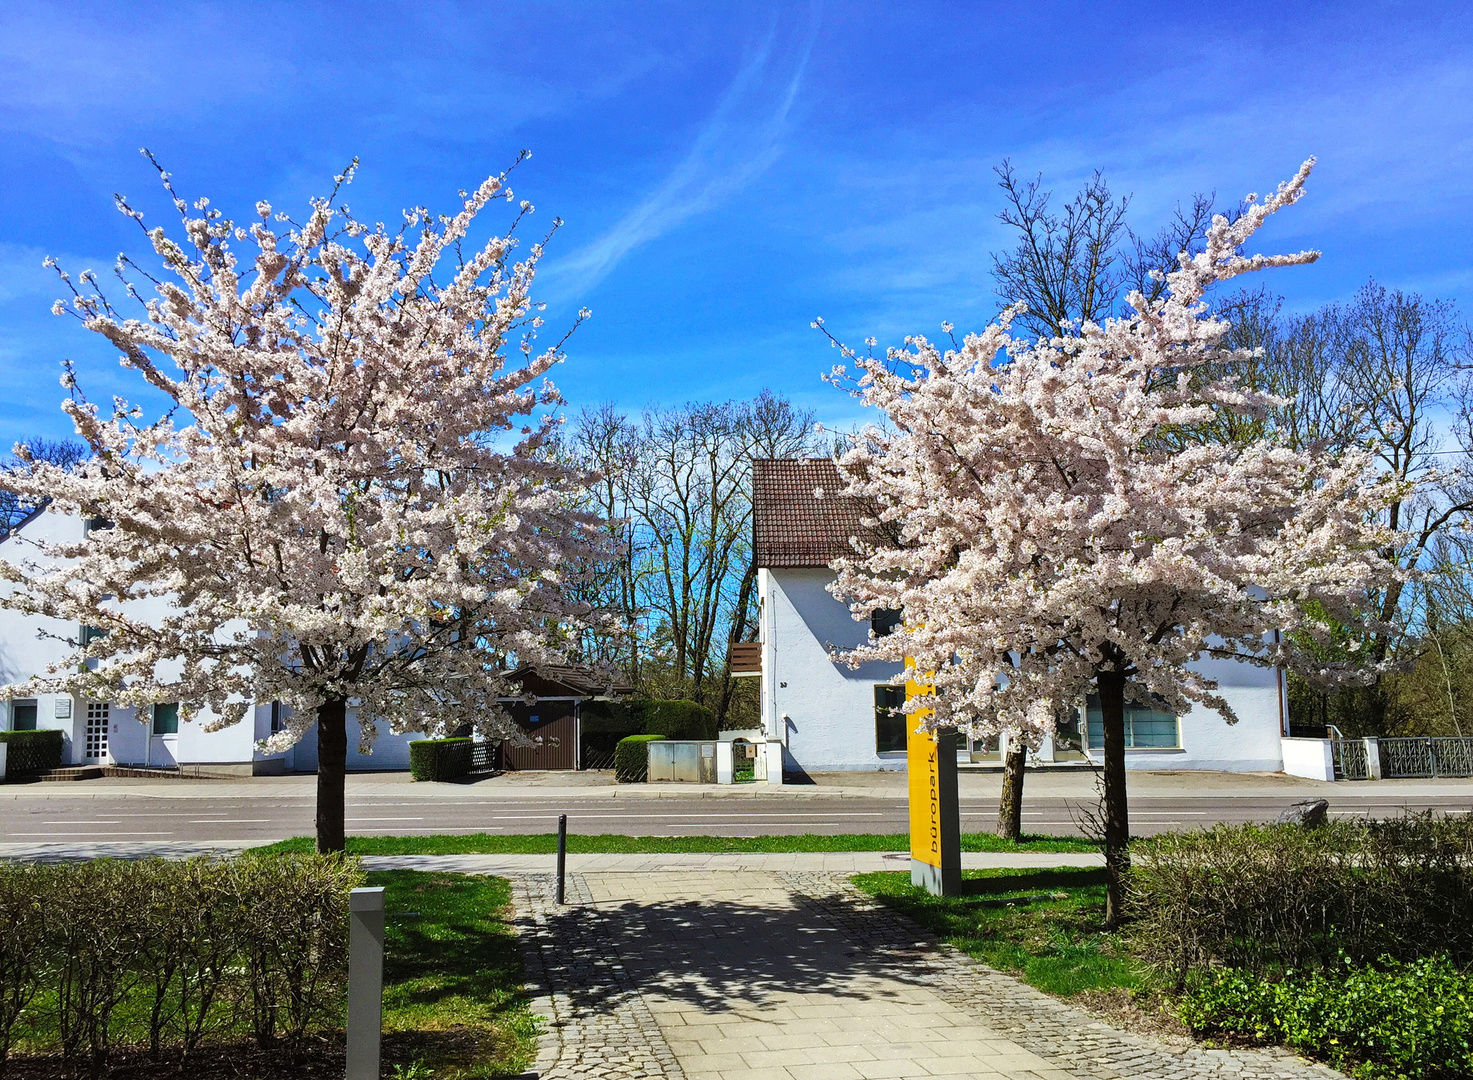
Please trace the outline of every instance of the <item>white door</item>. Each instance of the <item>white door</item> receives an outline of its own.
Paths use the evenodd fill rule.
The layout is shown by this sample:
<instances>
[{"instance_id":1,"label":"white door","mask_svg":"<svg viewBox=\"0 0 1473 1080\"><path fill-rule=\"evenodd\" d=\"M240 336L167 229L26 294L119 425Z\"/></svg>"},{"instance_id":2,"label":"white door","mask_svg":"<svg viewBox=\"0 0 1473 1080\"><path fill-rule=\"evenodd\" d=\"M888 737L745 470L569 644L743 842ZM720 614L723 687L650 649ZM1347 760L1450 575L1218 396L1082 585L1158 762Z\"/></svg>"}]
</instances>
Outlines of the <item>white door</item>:
<instances>
[{"instance_id":1,"label":"white door","mask_svg":"<svg viewBox=\"0 0 1473 1080\"><path fill-rule=\"evenodd\" d=\"M105 759L108 752L108 736L110 720L110 704L105 702L89 702L87 706L84 750L84 762L96 762Z\"/></svg>"}]
</instances>

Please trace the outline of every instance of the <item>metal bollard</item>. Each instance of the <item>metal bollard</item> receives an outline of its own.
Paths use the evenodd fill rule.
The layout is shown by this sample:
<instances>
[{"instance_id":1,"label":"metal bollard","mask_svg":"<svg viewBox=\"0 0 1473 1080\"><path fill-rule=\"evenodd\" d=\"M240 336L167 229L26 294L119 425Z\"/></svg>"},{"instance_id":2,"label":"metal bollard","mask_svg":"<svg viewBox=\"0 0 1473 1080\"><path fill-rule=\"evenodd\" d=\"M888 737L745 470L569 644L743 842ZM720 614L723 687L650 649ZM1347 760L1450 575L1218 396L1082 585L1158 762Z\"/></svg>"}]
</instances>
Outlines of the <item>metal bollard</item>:
<instances>
[{"instance_id":1,"label":"metal bollard","mask_svg":"<svg viewBox=\"0 0 1473 1080\"><path fill-rule=\"evenodd\" d=\"M558 822L558 833L555 900L558 905L563 905L565 901L566 836L567 826L567 814L560 814Z\"/></svg>"},{"instance_id":2,"label":"metal bollard","mask_svg":"<svg viewBox=\"0 0 1473 1080\"><path fill-rule=\"evenodd\" d=\"M381 888L356 888L350 891L349 981L346 1050L346 1080L380 1080L384 942L385 934L385 890Z\"/></svg>"}]
</instances>

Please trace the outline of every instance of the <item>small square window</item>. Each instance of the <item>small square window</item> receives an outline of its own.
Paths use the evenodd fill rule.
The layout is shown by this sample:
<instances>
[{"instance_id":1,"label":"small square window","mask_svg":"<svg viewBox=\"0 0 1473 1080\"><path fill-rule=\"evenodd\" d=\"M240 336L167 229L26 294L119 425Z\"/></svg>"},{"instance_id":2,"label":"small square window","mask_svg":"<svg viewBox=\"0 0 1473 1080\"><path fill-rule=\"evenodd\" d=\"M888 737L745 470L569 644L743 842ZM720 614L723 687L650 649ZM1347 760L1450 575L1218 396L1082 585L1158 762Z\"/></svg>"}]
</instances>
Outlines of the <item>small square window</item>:
<instances>
[{"instance_id":1,"label":"small square window","mask_svg":"<svg viewBox=\"0 0 1473 1080\"><path fill-rule=\"evenodd\" d=\"M36 700L17 700L12 703L11 710L11 729L17 731L32 731L37 729L38 706Z\"/></svg>"},{"instance_id":2,"label":"small square window","mask_svg":"<svg viewBox=\"0 0 1473 1080\"><path fill-rule=\"evenodd\" d=\"M877 637L886 636L892 633L902 625L903 612L896 609L878 609L872 613L870 620L872 633Z\"/></svg>"},{"instance_id":3,"label":"small square window","mask_svg":"<svg viewBox=\"0 0 1473 1080\"><path fill-rule=\"evenodd\" d=\"M907 750L907 729L908 717L899 711L905 704L905 687L880 684L874 687L876 746L877 753Z\"/></svg>"},{"instance_id":4,"label":"small square window","mask_svg":"<svg viewBox=\"0 0 1473 1080\"><path fill-rule=\"evenodd\" d=\"M168 735L177 734L179 725L179 703L157 703L152 706L152 734L157 735Z\"/></svg>"}]
</instances>

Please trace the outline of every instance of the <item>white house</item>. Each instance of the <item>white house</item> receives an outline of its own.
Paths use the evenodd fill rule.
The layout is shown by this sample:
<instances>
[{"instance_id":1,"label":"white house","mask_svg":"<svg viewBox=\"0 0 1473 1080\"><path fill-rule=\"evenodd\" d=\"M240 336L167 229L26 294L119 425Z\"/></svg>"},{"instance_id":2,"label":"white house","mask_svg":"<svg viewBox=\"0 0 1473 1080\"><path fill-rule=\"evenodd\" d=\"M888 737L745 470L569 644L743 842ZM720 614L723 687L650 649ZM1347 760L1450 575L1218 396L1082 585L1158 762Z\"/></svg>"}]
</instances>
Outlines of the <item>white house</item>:
<instances>
[{"instance_id":1,"label":"white house","mask_svg":"<svg viewBox=\"0 0 1473 1080\"><path fill-rule=\"evenodd\" d=\"M110 702L50 694L0 702L0 730L55 729L64 733L63 765L151 766L218 775L245 775L317 770L317 740L314 726L293 749L270 756L257 745L280 728L286 714L284 707L272 702L257 703L244 721L217 731L204 730L214 715L204 710L190 722L180 722L178 703L162 703L142 712ZM570 769L578 767L579 703L609 693L630 693L633 688L619 684L612 689L572 668L557 667L522 673L523 690L538 697L536 706L505 700L514 721L529 737L528 746L503 746L504 767L523 769ZM0 607L0 687L23 681L71 653L64 639L86 636L88 627L22 615ZM11 562L43 561L36 542L73 543L84 540L88 524L82 518L41 509L0 535L0 556ZM348 717L349 771L403 770L409 767L409 742L424 737L421 733L393 734L382 721L370 754L355 753L361 731L351 710ZM0 581L0 600L14 587Z\"/></svg>"},{"instance_id":2,"label":"white house","mask_svg":"<svg viewBox=\"0 0 1473 1080\"><path fill-rule=\"evenodd\" d=\"M865 641L871 626L854 622L847 608L826 590L835 577L828 565L835 557L852 552L848 539L862 531L860 506L842 495L837 467L827 459L755 461L753 471L753 539L760 605L761 709L768 737L783 741L786 768L808 772L905 768L904 724L887 709L903 700L903 691L886 684L899 666L874 663L854 670L830 660L830 647L851 648ZM1288 733L1287 695L1282 672L1227 660L1202 662L1240 718L1231 726L1217 712L1197 706L1182 716L1140 708L1127 708L1127 767L1164 770L1281 771L1284 767L1282 740ZM1102 736L1097 709L1091 709L1071 728L1046 741L1036 759L1047 762L1102 760ZM999 761L997 740L967 746L965 760Z\"/></svg>"}]
</instances>

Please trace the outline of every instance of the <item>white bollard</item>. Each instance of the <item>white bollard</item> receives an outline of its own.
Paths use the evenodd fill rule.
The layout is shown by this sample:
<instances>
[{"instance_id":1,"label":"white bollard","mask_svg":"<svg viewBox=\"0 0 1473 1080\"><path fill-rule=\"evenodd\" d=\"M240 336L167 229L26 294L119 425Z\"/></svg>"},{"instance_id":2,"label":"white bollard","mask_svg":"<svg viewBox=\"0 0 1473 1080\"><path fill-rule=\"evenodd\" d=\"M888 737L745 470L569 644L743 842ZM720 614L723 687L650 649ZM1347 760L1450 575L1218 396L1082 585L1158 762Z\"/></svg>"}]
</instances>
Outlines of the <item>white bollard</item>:
<instances>
[{"instance_id":1,"label":"white bollard","mask_svg":"<svg viewBox=\"0 0 1473 1080\"><path fill-rule=\"evenodd\" d=\"M350 891L350 924L348 1002L346 1050L346 1080L380 1080L384 940L385 936L385 890L381 888L357 888Z\"/></svg>"}]
</instances>

